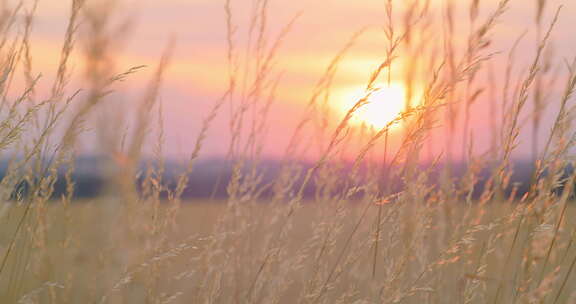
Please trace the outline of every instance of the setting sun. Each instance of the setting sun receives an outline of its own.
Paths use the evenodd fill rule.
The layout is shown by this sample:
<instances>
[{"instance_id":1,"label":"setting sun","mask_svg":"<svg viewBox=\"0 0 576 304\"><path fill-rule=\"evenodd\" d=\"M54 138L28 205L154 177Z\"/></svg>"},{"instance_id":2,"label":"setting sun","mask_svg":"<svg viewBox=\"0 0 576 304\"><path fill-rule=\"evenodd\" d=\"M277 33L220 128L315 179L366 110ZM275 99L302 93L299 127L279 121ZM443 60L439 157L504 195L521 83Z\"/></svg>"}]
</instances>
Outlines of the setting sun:
<instances>
[{"instance_id":1,"label":"setting sun","mask_svg":"<svg viewBox=\"0 0 576 304\"><path fill-rule=\"evenodd\" d=\"M382 128L395 119L405 108L405 91L403 86L397 83L393 83L389 85L385 84L377 87L377 90L369 97L368 102L355 112L351 122L357 125L365 124L375 128ZM344 101L339 109L345 114L358 100L364 96L363 89L350 89L348 92L343 94Z\"/></svg>"}]
</instances>

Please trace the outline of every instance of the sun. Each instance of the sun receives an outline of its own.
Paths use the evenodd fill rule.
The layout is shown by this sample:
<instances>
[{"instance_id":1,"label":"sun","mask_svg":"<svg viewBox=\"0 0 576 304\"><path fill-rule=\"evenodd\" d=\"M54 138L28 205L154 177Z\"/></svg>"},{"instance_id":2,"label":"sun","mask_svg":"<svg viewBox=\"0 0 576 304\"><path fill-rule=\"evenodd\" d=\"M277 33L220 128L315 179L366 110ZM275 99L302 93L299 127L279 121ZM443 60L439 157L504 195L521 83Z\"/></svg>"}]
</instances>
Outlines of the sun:
<instances>
[{"instance_id":1,"label":"sun","mask_svg":"<svg viewBox=\"0 0 576 304\"><path fill-rule=\"evenodd\" d=\"M405 110L406 97L405 88L400 84L394 83L376 86L377 90L371 94L367 101L367 104L364 105L355 112L350 122L356 125L360 125L365 124L377 129L381 129L398 117ZM341 95L342 99L339 109L343 114L347 113L354 105L360 99L366 95L362 88L351 88L345 90L345 93Z\"/></svg>"}]
</instances>

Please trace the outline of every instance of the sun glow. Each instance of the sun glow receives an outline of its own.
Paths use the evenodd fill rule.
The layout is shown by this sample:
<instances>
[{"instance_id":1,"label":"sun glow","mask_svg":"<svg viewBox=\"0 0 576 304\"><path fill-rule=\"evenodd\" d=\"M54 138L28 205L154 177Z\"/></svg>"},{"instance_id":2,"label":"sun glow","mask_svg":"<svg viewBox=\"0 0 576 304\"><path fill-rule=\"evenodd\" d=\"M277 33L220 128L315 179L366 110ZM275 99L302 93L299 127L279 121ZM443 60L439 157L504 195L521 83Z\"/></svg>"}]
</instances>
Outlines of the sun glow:
<instances>
[{"instance_id":1,"label":"sun glow","mask_svg":"<svg viewBox=\"0 0 576 304\"><path fill-rule=\"evenodd\" d=\"M396 83L391 83L390 85L386 84L385 85L377 86L377 90L371 94L366 103L355 112L350 122L356 125L360 125L364 124L379 129L384 127L399 116L405 108L406 96L404 87L400 84ZM346 113L366 94L363 89L352 89L347 90L342 96L343 102L339 107L341 112Z\"/></svg>"}]
</instances>

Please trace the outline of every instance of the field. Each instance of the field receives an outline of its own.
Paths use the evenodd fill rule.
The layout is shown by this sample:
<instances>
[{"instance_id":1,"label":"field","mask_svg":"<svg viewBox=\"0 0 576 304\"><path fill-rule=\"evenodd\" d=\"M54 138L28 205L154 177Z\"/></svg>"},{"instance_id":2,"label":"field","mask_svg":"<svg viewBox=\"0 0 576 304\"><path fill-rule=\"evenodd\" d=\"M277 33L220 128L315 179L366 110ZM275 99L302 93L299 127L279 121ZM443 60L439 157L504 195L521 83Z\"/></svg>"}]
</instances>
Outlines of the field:
<instances>
[{"instance_id":1,"label":"field","mask_svg":"<svg viewBox=\"0 0 576 304\"><path fill-rule=\"evenodd\" d=\"M185 7L208 11L214 1L152 1L154 5L177 7L163 22L143 22L149 31L167 24L183 29L202 30L193 48L166 33L164 50L153 63L126 65L131 56L118 57L121 47L129 44L132 8L114 0L67 0L66 18L56 18L62 25L57 57L49 58L46 34L51 26L49 14L35 16L43 1L0 1L0 250L0 303L140 303L157 304L180 303L576 303L576 198L575 119L576 61L570 24L576 4L559 0L518 1L390 0L380 2L377 26L366 25L347 35L333 33L351 23L339 20L323 33L314 35L309 20L298 30L300 12L286 18L292 1L253 0L249 8L243 1L222 0L216 12L184 16L192 25L172 22ZM293 33L325 46L323 38L337 38L340 47L313 60L306 60L306 42L285 47ZM370 2L326 1L359 19L378 10ZM161 44L157 36L132 47L147 51ZM183 157L178 158L175 132L185 133ZM313 24L335 17L327 3ZM171 78L171 74L201 74L189 82ZM371 57L354 49L357 45L370 46ZM202 53L221 54L216 61L203 60ZM221 20L218 30L200 23ZM173 97L190 93L190 104ZM192 65L181 56L200 56ZM308 74L323 62L319 74ZM211 97L196 100L199 91ZM531 2L531 14L526 13L526 2ZM35 37L35 21L42 23ZM178 116L191 123L179 125Z\"/></svg>"},{"instance_id":2,"label":"field","mask_svg":"<svg viewBox=\"0 0 576 304\"><path fill-rule=\"evenodd\" d=\"M347 206L336 202L302 206L293 217L290 230L283 233L279 219L288 207L259 202L234 211L243 214L227 224L218 221L228 208L223 202L186 202L173 219L174 230L164 234L151 224L153 218L166 216L170 207L162 205L156 211L146 210L138 214L104 202L84 202L65 208L53 205L46 208L47 218L57 220L44 223L48 228L42 238L46 242L33 247L18 244L6 267L1 289L12 291L3 295L3 302L38 303L78 303L90 298L96 303L141 303L155 299L159 302L196 303L208 300L218 303L248 302L279 303L309 302L334 303L367 303L371 302L410 303L483 303L496 301L502 303L565 303L574 301L576 283L569 278L576 256L576 248L571 241L576 230L576 208L570 204L565 213L566 223L559 232L554 225L564 206L550 206L540 213L521 204L499 203L465 205L389 203L384 206L362 201ZM2 224L2 242L8 242L17 224L16 220ZM25 207L11 209L14 219ZM29 265L25 270L18 265Z\"/></svg>"}]
</instances>

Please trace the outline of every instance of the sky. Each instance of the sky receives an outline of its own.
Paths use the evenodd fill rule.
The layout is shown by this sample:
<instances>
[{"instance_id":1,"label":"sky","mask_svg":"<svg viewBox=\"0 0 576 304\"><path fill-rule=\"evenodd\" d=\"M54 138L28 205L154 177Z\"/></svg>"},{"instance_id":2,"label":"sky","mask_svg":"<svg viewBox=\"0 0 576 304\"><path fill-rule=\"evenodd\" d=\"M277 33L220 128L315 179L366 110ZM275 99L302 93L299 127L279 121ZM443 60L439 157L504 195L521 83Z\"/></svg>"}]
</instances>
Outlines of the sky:
<instances>
[{"instance_id":1,"label":"sky","mask_svg":"<svg viewBox=\"0 0 576 304\"><path fill-rule=\"evenodd\" d=\"M114 23L129 22L128 32L117 38L111 51L114 70L120 72L141 64L148 66L143 71L129 77L111 97L100 116L118 112L130 116L160 58L170 43L174 42L173 53L159 94L165 123L165 153L171 158L185 158L192 149L202 122L213 104L228 88L226 17L223 0L127 0L115 2ZM286 150L290 136L305 112L305 106L331 60L360 29L366 30L341 61L333 83L328 106L333 113L330 123L336 123L354 99L363 94L363 87L384 57L388 43L383 32L386 21L385 0L305 0L283 1L270 1L267 19L269 41L273 40L292 19L299 16L276 53L273 75L282 75L268 118L270 124L263 153L268 157L282 157ZM535 53L536 28L534 20L536 0L512 0L509 8L495 27L489 50L494 56L490 64L498 88L502 85L502 75L508 61L507 55L515 40L526 31L514 57L516 66L515 73L520 77ZM46 89L55 73L71 1L57 0L39 0L32 36L33 70L44 75ZM551 87L561 82L566 71L561 67L562 61L576 55L576 40L573 33L576 1L549 0L543 19L544 27L549 24L556 7L563 5L559 21L552 35L554 69L558 69L561 81L551 82ZM218 157L226 155L231 138L228 125L230 111L225 106L211 128L201 153L201 157ZM478 151L485 150L490 143L488 94L482 94L473 106L470 121L471 131ZM246 45L252 0L231 0L232 20L237 30L233 40L241 51ZM455 1L455 39L461 50L469 31L468 10L470 1ZM83 86L83 43L88 37L81 30L74 56L73 80L70 86ZM401 53L392 70L394 86L402 87L407 66L421 53ZM428 147L430 154L440 154L447 147L443 144L432 144L446 141L446 123L441 119ZM398 113L398 104L369 109L353 122L359 126L362 122L379 125L369 118L371 112ZM546 111L540 137L545 137L549 123L553 118L559 87L553 87L550 105ZM528 157L530 125L525 123L517 157ZM479 24L495 8L496 0L480 0ZM431 5L435 13L430 22L440 24L445 0L432 0ZM442 29L434 28L416 39L443 40ZM396 21L401 24L403 1L394 0ZM402 99L402 89L383 89L391 99ZM88 153L98 150L97 143L85 142L84 151ZM455 146L461 145L463 135L455 135ZM400 138L401 127L390 136ZM110 3L114 1L88 0L93 3ZM31 5L32 1L25 0L25 5Z\"/></svg>"}]
</instances>

